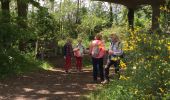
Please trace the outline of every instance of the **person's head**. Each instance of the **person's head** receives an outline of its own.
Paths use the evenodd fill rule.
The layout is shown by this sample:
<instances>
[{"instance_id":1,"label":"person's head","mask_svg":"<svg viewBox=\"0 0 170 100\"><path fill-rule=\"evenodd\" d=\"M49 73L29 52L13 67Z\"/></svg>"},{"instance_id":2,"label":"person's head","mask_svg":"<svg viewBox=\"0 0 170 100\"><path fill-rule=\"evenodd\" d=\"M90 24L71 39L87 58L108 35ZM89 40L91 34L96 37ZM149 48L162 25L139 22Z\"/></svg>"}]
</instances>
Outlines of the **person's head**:
<instances>
[{"instance_id":1,"label":"person's head","mask_svg":"<svg viewBox=\"0 0 170 100\"><path fill-rule=\"evenodd\" d=\"M102 39L102 35L99 33L95 36L95 40L101 40Z\"/></svg>"},{"instance_id":2,"label":"person's head","mask_svg":"<svg viewBox=\"0 0 170 100\"><path fill-rule=\"evenodd\" d=\"M77 42L80 43L82 43L82 39L80 38L78 38Z\"/></svg>"},{"instance_id":3,"label":"person's head","mask_svg":"<svg viewBox=\"0 0 170 100\"><path fill-rule=\"evenodd\" d=\"M116 42L119 41L119 37L114 33L112 33L111 35L110 33L110 38L112 42Z\"/></svg>"},{"instance_id":4,"label":"person's head","mask_svg":"<svg viewBox=\"0 0 170 100\"><path fill-rule=\"evenodd\" d=\"M71 43L70 44L72 43L72 39L71 38L67 38L67 43Z\"/></svg>"}]
</instances>

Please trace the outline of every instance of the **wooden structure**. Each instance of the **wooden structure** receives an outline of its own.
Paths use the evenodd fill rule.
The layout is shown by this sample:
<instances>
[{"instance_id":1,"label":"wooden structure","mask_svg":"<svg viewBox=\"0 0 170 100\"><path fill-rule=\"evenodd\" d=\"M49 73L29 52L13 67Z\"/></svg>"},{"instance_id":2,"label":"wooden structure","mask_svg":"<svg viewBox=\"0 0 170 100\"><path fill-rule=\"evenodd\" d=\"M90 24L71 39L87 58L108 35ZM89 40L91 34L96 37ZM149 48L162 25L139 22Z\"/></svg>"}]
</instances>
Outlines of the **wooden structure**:
<instances>
[{"instance_id":1,"label":"wooden structure","mask_svg":"<svg viewBox=\"0 0 170 100\"><path fill-rule=\"evenodd\" d=\"M160 6L165 4L166 1L164 0L95 0L98 1L102 1L114 3L123 5L127 7L128 9L128 19L129 27L133 29L134 27L134 11L141 5L151 5L152 7L152 30L160 29L159 28L159 24L158 19L160 16Z\"/></svg>"}]
</instances>

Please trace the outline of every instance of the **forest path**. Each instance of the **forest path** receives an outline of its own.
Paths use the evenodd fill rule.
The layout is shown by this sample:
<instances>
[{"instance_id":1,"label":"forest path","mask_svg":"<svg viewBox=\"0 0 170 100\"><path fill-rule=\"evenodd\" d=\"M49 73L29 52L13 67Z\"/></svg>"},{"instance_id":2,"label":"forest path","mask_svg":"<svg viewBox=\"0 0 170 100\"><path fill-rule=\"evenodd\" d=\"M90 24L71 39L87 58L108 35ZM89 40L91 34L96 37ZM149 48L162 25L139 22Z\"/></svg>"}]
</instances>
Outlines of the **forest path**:
<instances>
[{"instance_id":1,"label":"forest path","mask_svg":"<svg viewBox=\"0 0 170 100\"><path fill-rule=\"evenodd\" d=\"M50 70L43 70L35 72L32 72L28 74L20 76L16 76L9 78L0 81L0 100L78 100L82 99L84 100L88 99L85 97L92 91L96 89L97 84L92 83L92 69L90 68L85 68L84 67L83 72L80 73L72 71L71 73L67 74L64 72L62 68L54 68Z\"/></svg>"}]
</instances>

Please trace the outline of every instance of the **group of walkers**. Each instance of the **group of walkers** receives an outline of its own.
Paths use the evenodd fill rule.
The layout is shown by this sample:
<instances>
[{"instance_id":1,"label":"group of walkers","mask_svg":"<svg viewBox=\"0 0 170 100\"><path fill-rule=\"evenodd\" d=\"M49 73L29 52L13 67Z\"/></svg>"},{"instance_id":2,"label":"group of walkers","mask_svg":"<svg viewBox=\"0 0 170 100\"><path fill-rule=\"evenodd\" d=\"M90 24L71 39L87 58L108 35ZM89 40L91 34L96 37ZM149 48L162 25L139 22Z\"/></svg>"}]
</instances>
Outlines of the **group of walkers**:
<instances>
[{"instance_id":1,"label":"group of walkers","mask_svg":"<svg viewBox=\"0 0 170 100\"><path fill-rule=\"evenodd\" d=\"M112 65L114 65L115 69L115 73L120 77L120 72L119 74L120 66L120 61L122 54L123 56L122 44L119 38L116 34L111 34L109 35L110 45L108 49L106 49L105 42L102 38L102 34L100 33L98 33L95 37L90 44L88 52L92 59L93 71L93 82L96 83L97 83L97 79L98 73L99 71L100 80L103 84L107 83L110 81L109 78L109 70ZM64 68L66 73L68 73L71 68L71 58L74 53L76 60L76 67L79 72L83 71L82 70L82 59L85 51L85 47L82 44L82 40L80 39L78 39L78 44L74 47L72 47L72 43L71 39L67 39L67 41L65 45L64 46L64 54L65 64ZM107 59L106 63L104 68L103 69L104 59Z\"/></svg>"}]
</instances>

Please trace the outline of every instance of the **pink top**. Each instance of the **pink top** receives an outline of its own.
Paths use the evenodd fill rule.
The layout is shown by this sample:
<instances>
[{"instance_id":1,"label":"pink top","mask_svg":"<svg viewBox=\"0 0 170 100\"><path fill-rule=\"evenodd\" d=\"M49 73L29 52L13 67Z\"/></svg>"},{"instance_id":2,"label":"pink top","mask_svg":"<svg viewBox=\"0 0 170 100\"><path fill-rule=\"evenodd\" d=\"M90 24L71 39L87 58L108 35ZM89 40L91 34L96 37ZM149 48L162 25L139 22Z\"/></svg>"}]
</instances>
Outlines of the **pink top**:
<instances>
[{"instance_id":1,"label":"pink top","mask_svg":"<svg viewBox=\"0 0 170 100\"><path fill-rule=\"evenodd\" d=\"M103 41L99 40L93 40L91 44L90 45L90 50L89 51L91 55L92 53L93 48L97 45L99 46L99 54L95 57L93 58L103 58L105 54L105 46Z\"/></svg>"}]
</instances>

